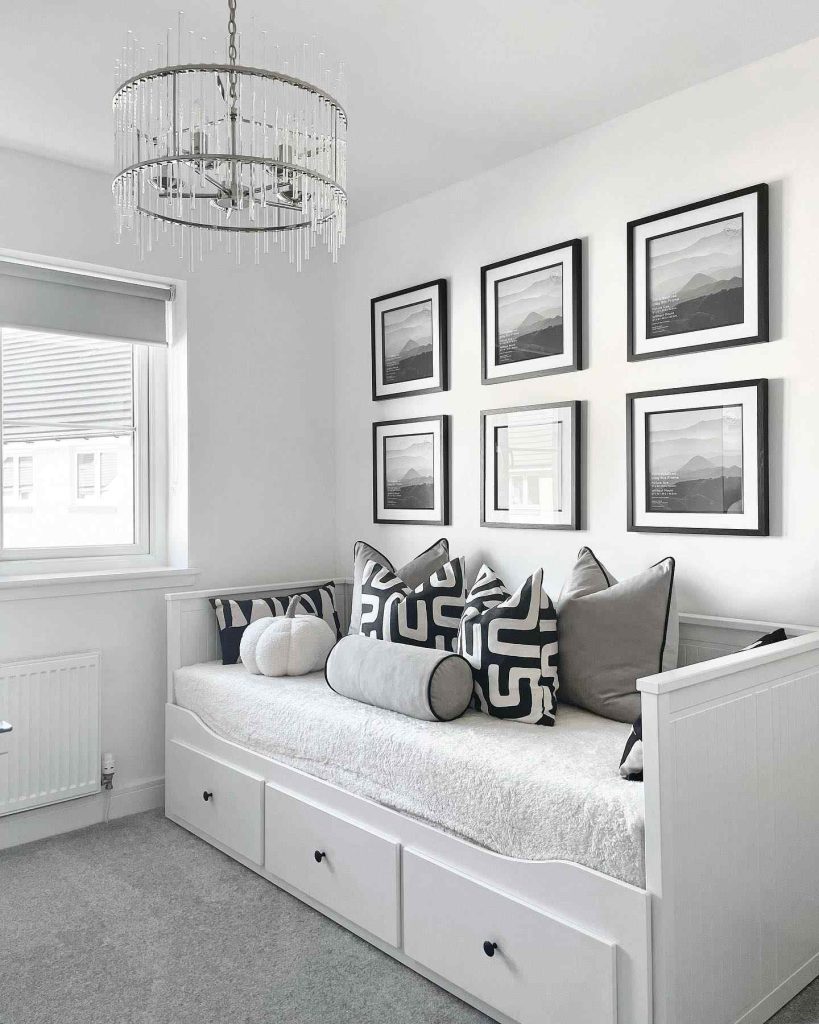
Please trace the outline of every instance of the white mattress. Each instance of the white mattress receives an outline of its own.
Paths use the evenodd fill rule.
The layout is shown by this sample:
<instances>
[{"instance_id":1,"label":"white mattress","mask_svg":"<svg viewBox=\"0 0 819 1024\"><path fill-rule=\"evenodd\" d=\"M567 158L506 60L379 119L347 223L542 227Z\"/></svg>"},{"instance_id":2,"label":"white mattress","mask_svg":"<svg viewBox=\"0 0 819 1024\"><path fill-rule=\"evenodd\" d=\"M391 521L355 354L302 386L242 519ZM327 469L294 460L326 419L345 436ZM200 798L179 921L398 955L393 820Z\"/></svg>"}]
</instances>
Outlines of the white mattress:
<instances>
[{"instance_id":1,"label":"white mattress","mask_svg":"<svg viewBox=\"0 0 819 1024\"><path fill-rule=\"evenodd\" d=\"M183 667L175 672L175 703L196 713L206 725L222 737L506 856L534 860L560 859L576 862L641 887L645 886L643 785L620 779L618 765L630 728L562 704L554 728L503 721L472 711L451 723L424 722L355 702L331 691L321 673L295 678L267 678L248 674L242 665L224 666L216 662Z\"/></svg>"}]
</instances>

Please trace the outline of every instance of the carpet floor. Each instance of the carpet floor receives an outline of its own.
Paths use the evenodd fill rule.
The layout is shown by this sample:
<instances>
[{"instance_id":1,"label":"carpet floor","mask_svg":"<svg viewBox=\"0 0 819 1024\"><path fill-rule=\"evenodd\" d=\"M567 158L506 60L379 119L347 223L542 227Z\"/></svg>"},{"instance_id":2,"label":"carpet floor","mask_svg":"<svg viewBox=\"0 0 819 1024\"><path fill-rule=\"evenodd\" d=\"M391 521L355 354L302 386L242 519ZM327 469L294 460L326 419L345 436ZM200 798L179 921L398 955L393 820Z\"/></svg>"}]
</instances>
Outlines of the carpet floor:
<instances>
[{"instance_id":1,"label":"carpet floor","mask_svg":"<svg viewBox=\"0 0 819 1024\"><path fill-rule=\"evenodd\" d=\"M324 1024L477 1024L488 1019L153 811L0 853L0 1024ZM776 1024L819 1024L819 983L814 983L773 1018Z\"/></svg>"}]
</instances>

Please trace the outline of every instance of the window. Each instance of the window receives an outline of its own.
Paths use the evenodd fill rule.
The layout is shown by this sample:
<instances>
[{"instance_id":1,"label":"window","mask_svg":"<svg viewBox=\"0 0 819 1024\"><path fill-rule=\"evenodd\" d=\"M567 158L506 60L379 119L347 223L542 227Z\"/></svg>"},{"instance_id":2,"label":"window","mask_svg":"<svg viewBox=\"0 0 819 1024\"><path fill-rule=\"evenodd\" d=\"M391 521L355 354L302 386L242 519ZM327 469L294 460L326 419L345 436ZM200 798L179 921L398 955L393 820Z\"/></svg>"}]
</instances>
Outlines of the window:
<instances>
[{"instance_id":1,"label":"window","mask_svg":"<svg viewBox=\"0 0 819 1024\"><path fill-rule=\"evenodd\" d=\"M147 346L92 340L3 327L0 336L2 364L3 504L3 551L22 557L45 550L113 548L110 553L145 553L149 548L147 497L147 402L149 363ZM27 516L14 515L14 505L26 501L30 508ZM34 459L38 467L36 492L32 485Z\"/></svg>"},{"instance_id":2,"label":"window","mask_svg":"<svg viewBox=\"0 0 819 1024\"><path fill-rule=\"evenodd\" d=\"M116 450L77 451L75 463L75 497L77 501L86 505L102 505L107 502L113 502L127 485L128 473L119 474L120 453Z\"/></svg>"},{"instance_id":3,"label":"window","mask_svg":"<svg viewBox=\"0 0 819 1024\"><path fill-rule=\"evenodd\" d=\"M61 571L64 560L87 559L91 568L110 558L120 568L162 558L164 542L161 504L166 491L165 473L165 306L170 290L7 262L0 257L0 438L2 442L2 495L0 507L0 567L28 573L22 566L36 564L33 571Z\"/></svg>"},{"instance_id":4,"label":"window","mask_svg":"<svg viewBox=\"0 0 819 1024\"><path fill-rule=\"evenodd\" d=\"M31 501L34 482L34 460L32 455L16 454L3 455L3 498L8 507L25 506Z\"/></svg>"}]
</instances>

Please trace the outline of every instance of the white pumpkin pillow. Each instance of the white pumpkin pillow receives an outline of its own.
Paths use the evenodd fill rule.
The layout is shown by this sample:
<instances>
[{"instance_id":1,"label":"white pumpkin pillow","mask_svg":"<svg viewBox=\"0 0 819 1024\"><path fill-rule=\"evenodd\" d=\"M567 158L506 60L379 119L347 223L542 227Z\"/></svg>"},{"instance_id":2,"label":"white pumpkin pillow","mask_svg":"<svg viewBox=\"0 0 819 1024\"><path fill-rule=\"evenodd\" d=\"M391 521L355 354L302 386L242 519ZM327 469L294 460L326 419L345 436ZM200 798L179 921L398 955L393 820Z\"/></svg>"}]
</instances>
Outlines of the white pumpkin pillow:
<instances>
[{"instance_id":1,"label":"white pumpkin pillow","mask_svg":"<svg viewBox=\"0 0 819 1024\"><path fill-rule=\"evenodd\" d=\"M316 671L323 666L336 640L334 632L325 620L311 614L296 614L300 599L296 595L291 600L285 615L257 620L247 627L241 639L240 656L243 664L250 673L272 677L304 675Z\"/></svg>"}]
</instances>

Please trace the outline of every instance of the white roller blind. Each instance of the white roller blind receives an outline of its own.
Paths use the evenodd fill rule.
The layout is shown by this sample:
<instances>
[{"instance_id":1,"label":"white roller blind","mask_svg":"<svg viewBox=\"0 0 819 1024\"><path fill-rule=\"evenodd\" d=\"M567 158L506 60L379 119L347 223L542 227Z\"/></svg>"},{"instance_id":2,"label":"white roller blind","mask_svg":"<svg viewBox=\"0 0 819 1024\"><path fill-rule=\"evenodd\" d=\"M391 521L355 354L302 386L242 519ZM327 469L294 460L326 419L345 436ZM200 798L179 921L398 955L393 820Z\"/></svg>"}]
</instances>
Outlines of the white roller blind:
<instances>
[{"instance_id":1,"label":"white roller blind","mask_svg":"<svg viewBox=\"0 0 819 1024\"><path fill-rule=\"evenodd\" d=\"M174 295L171 287L97 277L74 272L36 266L0 258L0 325L90 337L155 344L166 344L166 304Z\"/></svg>"}]
</instances>

